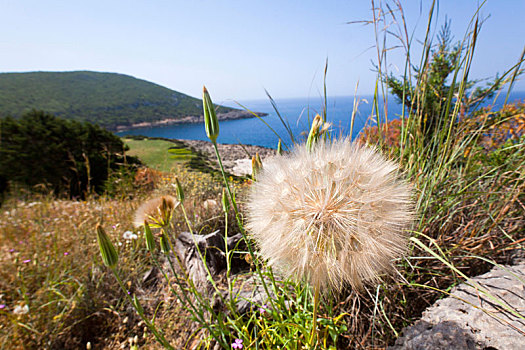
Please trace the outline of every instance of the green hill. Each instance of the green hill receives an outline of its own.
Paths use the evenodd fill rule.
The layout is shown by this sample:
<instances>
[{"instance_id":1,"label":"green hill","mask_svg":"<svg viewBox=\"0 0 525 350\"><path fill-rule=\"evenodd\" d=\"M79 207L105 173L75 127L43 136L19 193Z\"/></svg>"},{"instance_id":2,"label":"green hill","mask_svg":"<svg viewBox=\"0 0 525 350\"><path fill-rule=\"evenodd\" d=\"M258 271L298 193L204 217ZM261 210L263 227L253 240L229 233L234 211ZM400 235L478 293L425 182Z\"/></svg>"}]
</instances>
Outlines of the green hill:
<instances>
[{"instance_id":1,"label":"green hill","mask_svg":"<svg viewBox=\"0 0 525 350\"><path fill-rule=\"evenodd\" d=\"M39 72L17 73L0 73L0 117L8 116L19 117L33 109L42 110L64 118L92 122L110 129L141 123L150 123L166 119L177 119L189 116L200 116L202 112L202 104L200 100L144 80L121 74L84 71L72 72ZM224 113L237 111L231 108L221 107L220 112Z\"/></svg>"}]
</instances>

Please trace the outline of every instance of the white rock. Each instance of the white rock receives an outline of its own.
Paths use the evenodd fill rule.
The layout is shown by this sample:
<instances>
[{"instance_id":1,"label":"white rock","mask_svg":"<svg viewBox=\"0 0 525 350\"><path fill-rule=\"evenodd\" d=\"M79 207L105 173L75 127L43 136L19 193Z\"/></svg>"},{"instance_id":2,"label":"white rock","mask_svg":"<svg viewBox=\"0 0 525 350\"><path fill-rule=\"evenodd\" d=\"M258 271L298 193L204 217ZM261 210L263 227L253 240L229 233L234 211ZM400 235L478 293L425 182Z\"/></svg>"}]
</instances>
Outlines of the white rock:
<instances>
[{"instance_id":1,"label":"white rock","mask_svg":"<svg viewBox=\"0 0 525 350\"><path fill-rule=\"evenodd\" d=\"M391 349L484 349L488 348L502 350L525 349L525 262L518 265L501 268L496 267L486 274L473 278L473 287L464 283L452 289L451 296L440 300L424 312L422 318L412 326L405 329L403 337L399 338Z\"/></svg>"},{"instance_id":2,"label":"white rock","mask_svg":"<svg viewBox=\"0 0 525 350\"><path fill-rule=\"evenodd\" d=\"M250 175L252 172L252 163L251 159L237 159L239 160L235 160L235 164L232 170L232 171L235 175L240 176Z\"/></svg>"}]
</instances>

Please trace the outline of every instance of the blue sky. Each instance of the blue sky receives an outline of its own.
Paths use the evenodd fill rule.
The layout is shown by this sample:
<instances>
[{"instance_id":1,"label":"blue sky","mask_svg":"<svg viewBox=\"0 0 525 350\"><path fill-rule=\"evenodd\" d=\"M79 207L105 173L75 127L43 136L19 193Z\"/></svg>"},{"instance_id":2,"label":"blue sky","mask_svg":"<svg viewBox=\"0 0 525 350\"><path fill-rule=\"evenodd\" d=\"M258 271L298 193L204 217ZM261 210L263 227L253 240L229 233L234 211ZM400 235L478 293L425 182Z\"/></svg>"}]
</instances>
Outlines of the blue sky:
<instances>
[{"instance_id":1,"label":"blue sky","mask_svg":"<svg viewBox=\"0 0 525 350\"><path fill-rule=\"evenodd\" d=\"M89 70L122 73L153 82L190 95L200 97L203 84L207 86L216 102L265 98L264 88L277 98L318 96L322 93L324 61L329 61L327 84L328 95L353 95L358 81L360 95L371 94L377 74L373 73L373 62L377 60L373 27L346 22L372 18L371 2L367 0L284 1L272 0L186 0L116 1L0 0L0 72ZM483 17L488 17L483 26L471 72L471 78L491 77L516 63L525 45L525 0L488 0L481 10ZM434 28L436 32L447 16L452 22L452 30L457 40L462 38L479 2L475 0L441 0ZM415 39L422 39L426 25L429 0L402 0L409 31L415 30ZM403 53L399 48L389 52L389 70L403 69ZM525 90L525 80L516 83L516 90ZM416 51L419 44L414 41Z\"/></svg>"}]
</instances>

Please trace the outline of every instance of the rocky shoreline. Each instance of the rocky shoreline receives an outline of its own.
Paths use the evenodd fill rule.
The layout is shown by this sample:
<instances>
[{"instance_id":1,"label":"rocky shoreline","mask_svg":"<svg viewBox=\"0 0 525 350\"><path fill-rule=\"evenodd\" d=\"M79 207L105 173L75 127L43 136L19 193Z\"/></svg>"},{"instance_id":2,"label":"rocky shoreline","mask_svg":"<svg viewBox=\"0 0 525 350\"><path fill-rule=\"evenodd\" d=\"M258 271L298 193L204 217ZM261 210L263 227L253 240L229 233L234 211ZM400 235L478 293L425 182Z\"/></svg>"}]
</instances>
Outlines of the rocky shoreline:
<instances>
[{"instance_id":1,"label":"rocky shoreline","mask_svg":"<svg viewBox=\"0 0 525 350\"><path fill-rule=\"evenodd\" d=\"M176 118L166 118L154 121L146 122L135 123L128 125L118 125L112 128L114 131L119 132L139 128L172 125L176 124L197 123L204 123L204 115L197 116L193 116L189 115L191 116L187 116ZM254 118L255 116L262 117L269 115L267 113L259 112L250 112L242 110L236 110L223 113L218 113L217 116L220 122L221 121Z\"/></svg>"},{"instance_id":2,"label":"rocky shoreline","mask_svg":"<svg viewBox=\"0 0 525 350\"><path fill-rule=\"evenodd\" d=\"M276 150L260 146L235 144L217 144L221 159L225 170L233 174L240 176L251 174L251 158L257 154L263 159L270 157L276 154ZM187 146L203 153L212 163L217 163L216 158L215 151L210 141L190 140L183 140L179 139L178 141L183 143Z\"/></svg>"}]
</instances>

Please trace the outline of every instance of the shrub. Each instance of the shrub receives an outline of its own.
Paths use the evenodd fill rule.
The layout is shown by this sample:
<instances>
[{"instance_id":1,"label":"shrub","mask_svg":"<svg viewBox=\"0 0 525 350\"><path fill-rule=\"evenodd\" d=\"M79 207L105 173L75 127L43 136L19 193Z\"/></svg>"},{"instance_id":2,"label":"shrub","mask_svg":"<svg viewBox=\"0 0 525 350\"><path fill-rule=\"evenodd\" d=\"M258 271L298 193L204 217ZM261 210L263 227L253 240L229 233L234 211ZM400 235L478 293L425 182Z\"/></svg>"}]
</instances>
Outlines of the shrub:
<instances>
[{"instance_id":1,"label":"shrub","mask_svg":"<svg viewBox=\"0 0 525 350\"><path fill-rule=\"evenodd\" d=\"M8 117L0 120L0 182L10 182L31 188L42 183L54 194L64 194L70 197L79 197L84 198L86 194L93 192L100 193L104 190L104 184L110 174L123 166L139 164L138 160L130 157L124 158L125 146L121 140L110 132L90 123L83 123L61 119L42 111L31 111L19 119Z\"/></svg>"}]
</instances>

